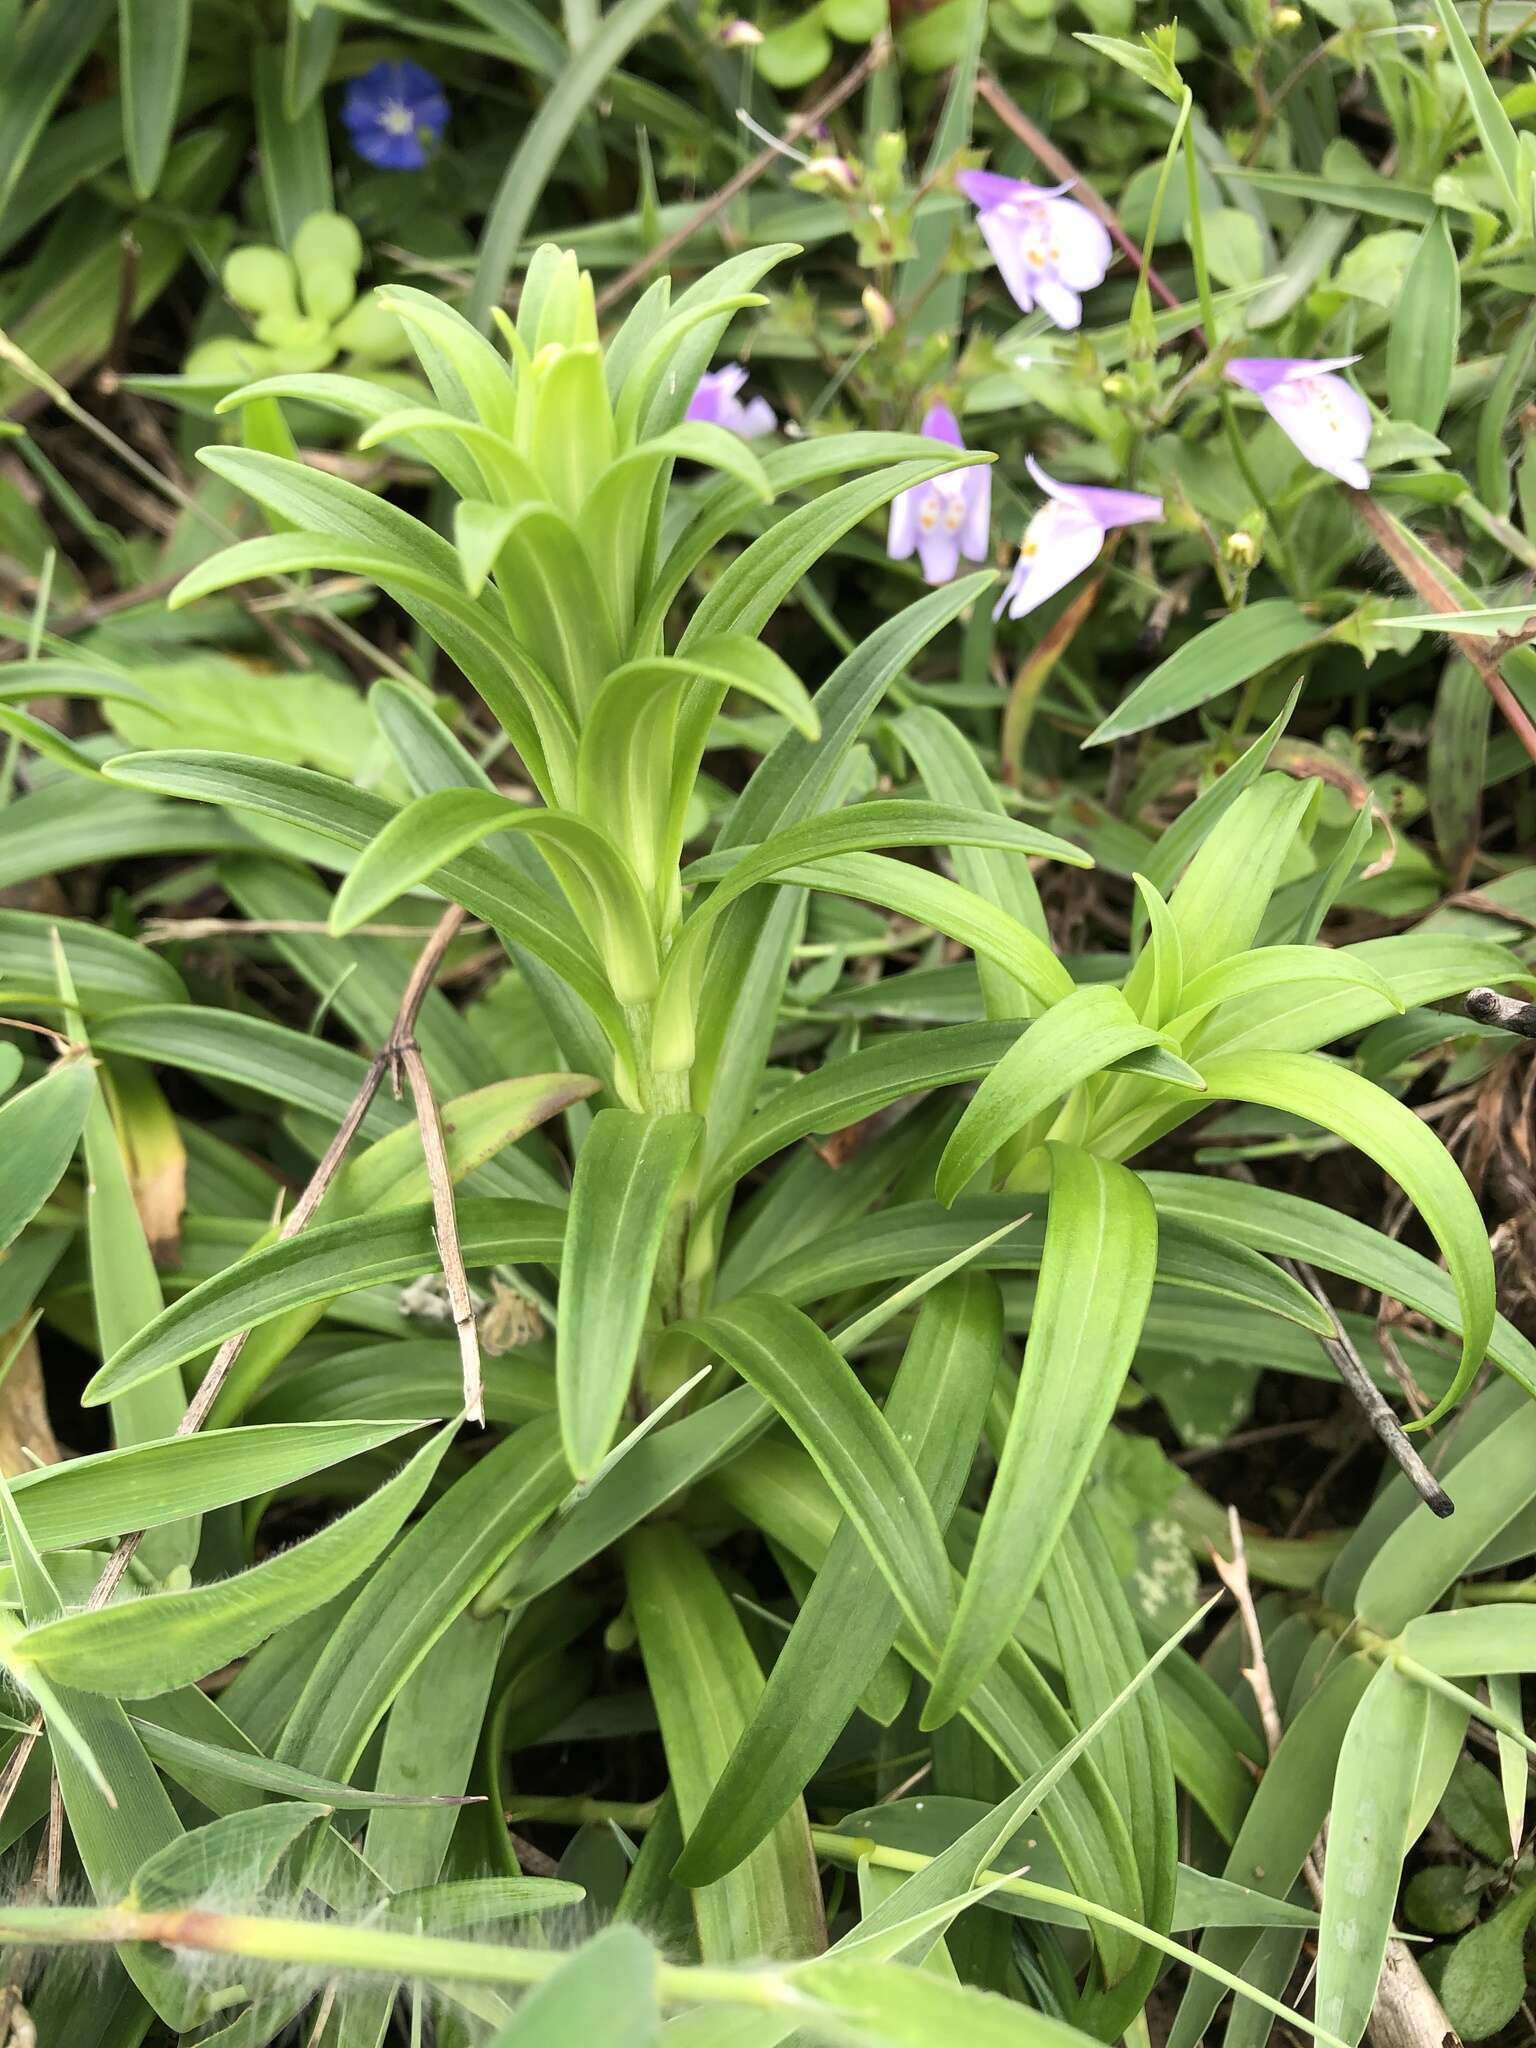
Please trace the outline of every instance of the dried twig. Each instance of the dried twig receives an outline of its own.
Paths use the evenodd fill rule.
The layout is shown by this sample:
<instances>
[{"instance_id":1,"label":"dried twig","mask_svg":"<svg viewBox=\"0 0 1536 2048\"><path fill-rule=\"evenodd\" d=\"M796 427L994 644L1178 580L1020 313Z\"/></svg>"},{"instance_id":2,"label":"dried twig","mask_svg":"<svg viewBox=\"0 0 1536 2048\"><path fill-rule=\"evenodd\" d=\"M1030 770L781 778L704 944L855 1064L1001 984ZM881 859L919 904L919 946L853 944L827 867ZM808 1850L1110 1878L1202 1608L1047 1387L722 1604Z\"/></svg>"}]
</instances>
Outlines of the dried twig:
<instances>
[{"instance_id":1,"label":"dried twig","mask_svg":"<svg viewBox=\"0 0 1536 2048\"><path fill-rule=\"evenodd\" d=\"M1361 520L1404 579L1427 606L1442 614L1459 612L1464 608L1422 559L1405 545L1390 518L1367 492L1350 489L1349 495ZM1486 644L1473 636L1450 634L1454 644L1479 675L1524 750L1536 763L1536 727L1502 675L1499 663Z\"/></svg>"},{"instance_id":2,"label":"dried twig","mask_svg":"<svg viewBox=\"0 0 1536 2048\"><path fill-rule=\"evenodd\" d=\"M1318 1338L1347 1389L1364 1414L1375 1434L1433 1513L1444 1520L1454 1513L1454 1504L1416 1450L1383 1394L1374 1382L1313 1268L1306 1262L1279 1254L1276 1263L1310 1292L1327 1313L1333 1325L1333 1335ZM1234 1175L1253 1185L1256 1176L1244 1165L1234 1167Z\"/></svg>"},{"instance_id":3,"label":"dried twig","mask_svg":"<svg viewBox=\"0 0 1536 2048\"><path fill-rule=\"evenodd\" d=\"M454 905L439 920L416 963L401 998L388 1044L375 1056L328 1148L278 1234L283 1242L306 1229L342 1162L385 1076L412 1055L420 1062L413 1036L417 1017L446 951L464 921L464 910ZM413 1074L412 1084L433 1193L440 1247L445 1260L456 1258L463 1274L440 1126L423 1067L419 1094ZM175 1433L187 1437L201 1429L250 1333L246 1328L227 1339L214 1356ZM109 1558L86 1606L98 1610L112 1599L145 1533L140 1529L123 1537ZM40 1711L17 1742L0 1779L0 1816L4 1815L45 1723ZM474 1395L478 1406L478 1351ZM444 1229L444 1198L451 1222ZM466 1400L470 1391L466 1357ZM430 1108L423 1117L423 1098Z\"/></svg>"},{"instance_id":4,"label":"dried twig","mask_svg":"<svg viewBox=\"0 0 1536 2048\"><path fill-rule=\"evenodd\" d=\"M1464 999L1465 1012L1474 1020L1493 1025L1527 1038L1536 1039L1536 1003L1522 1002L1502 995L1490 988L1477 988L1469 992Z\"/></svg>"},{"instance_id":5,"label":"dried twig","mask_svg":"<svg viewBox=\"0 0 1536 2048\"><path fill-rule=\"evenodd\" d=\"M1253 1693L1270 1757L1277 1751L1284 1731L1267 1668L1262 1635L1249 1580L1241 1519L1235 1506L1228 1509L1233 1555L1229 1561L1212 1548L1212 1562L1218 1576L1234 1598L1249 1646L1250 1665L1241 1672Z\"/></svg>"},{"instance_id":6,"label":"dried twig","mask_svg":"<svg viewBox=\"0 0 1536 2048\"><path fill-rule=\"evenodd\" d=\"M697 234L772 167L786 147L811 130L846 101L888 60L891 47L888 35L877 35L862 59L830 90L808 109L789 120L781 142L770 145L744 165L678 229L661 240L646 255L597 293L596 308L600 314L608 311L649 275L679 252Z\"/></svg>"},{"instance_id":7,"label":"dried twig","mask_svg":"<svg viewBox=\"0 0 1536 2048\"><path fill-rule=\"evenodd\" d=\"M150 945L194 942L220 936L247 937L279 935L331 937L331 927L325 921L297 919L246 919L209 917L180 919L159 918L147 919L137 934L141 942ZM353 928L348 937L399 940L422 938L422 926L406 924L366 924ZM466 932L477 935L489 929L485 924L466 925Z\"/></svg>"},{"instance_id":8,"label":"dried twig","mask_svg":"<svg viewBox=\"0 0 1536 2048\"><path fill-rule=\"evenodd\" d=\"M469 1421L484 1423L483 1394L475 1309L458 1235L452 1181L439 1114L424 1061L413 1038L392 1045L395 1094L399 1095L399 1074L402 1069L410 1087L428 1173L434 1212L435 1236L461 1356L464 1408Z\"/></svg>"},{"instance_id":9,"label":"dried twig","mask_svg":"<svg viewBox=\"0 0 1536 2048\"><path fill-rule=\"evenodd\" d=\"M1370 1375L1313 1269L1303 1261L1280 1257L1279 1264L1301 1282L1328 1313L1333 1323L1333 1337L1319 1339L1347 1388L1363 1412L1372 1429L1432 1513L1443 1520L1454 1514L1454 1504L1407 1436L1394 1411Z\"/></svg>"},{"instance_id":10,"label":"dried twig","mask_svg":"<svg viewBox=\"0 0 1536 2048\"><path fill-rule=\"evenodd\" d=\"M977 93L1010 130L1059 181L1073 185L1073 196L1098 217L1122 252L1139 271L1142 266L1142 251L1127 231L1116 212L1057 147L1020 108L994 78L984 73L978 81ZM1169 310L1178 310L1183 304L1150 263L1146 267L1147 285ZM1190 334L1200 347L1206 346L1202 327L1191 328Z\"/></svg>"}]
</instances>

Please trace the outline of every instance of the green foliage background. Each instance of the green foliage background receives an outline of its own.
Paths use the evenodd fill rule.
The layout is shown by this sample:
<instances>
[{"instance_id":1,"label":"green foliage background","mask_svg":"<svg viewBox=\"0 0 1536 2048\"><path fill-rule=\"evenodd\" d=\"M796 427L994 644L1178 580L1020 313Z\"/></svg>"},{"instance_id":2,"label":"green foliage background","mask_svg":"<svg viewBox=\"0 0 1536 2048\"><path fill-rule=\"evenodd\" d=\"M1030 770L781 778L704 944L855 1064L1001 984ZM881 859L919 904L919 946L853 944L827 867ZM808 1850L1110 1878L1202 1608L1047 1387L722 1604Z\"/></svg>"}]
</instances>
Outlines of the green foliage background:
<instances>
[{"instance_id":1,"label":"green foliage background","mask_svg":"<svg viewBox=\"0 0 1536 2048\"><path fill-rule=\"evenodd\" d=\"M1525 1844L1536 1505L1530 1046L1461 1006L1473 987L1529 995L1536 917L1531 399L1536 20L1517 1L1199 0L1177 24L1121 0L777 7L744 21L665 1L0 0L0 1333L2 2040L96 2044L865 2044L1360 2041L1392 1985L1406 2039L1493 2038L1521 2011L1536 1880ZM1120 252L1073 333L1011 303L954 177L982 163L1104 205ZM1072 481L1159 492L1165 509L1021 622L991 612L1037 494L1025 457ZM1368 494L1318 471L1220 375L1232 355L1345 358L1374 415ZM995 558L932 590L883 546L889 505L957 466L919 424L940 399L993 476ZM372 168L339 118L347 81L407 56L442 80L452 119L420 171ZM781 427L753 442L686 417L700 375L739 360ZM1418 1432L1389 1461L1339 1383L1339 1354Z\"/></svg>"}]
</instances>

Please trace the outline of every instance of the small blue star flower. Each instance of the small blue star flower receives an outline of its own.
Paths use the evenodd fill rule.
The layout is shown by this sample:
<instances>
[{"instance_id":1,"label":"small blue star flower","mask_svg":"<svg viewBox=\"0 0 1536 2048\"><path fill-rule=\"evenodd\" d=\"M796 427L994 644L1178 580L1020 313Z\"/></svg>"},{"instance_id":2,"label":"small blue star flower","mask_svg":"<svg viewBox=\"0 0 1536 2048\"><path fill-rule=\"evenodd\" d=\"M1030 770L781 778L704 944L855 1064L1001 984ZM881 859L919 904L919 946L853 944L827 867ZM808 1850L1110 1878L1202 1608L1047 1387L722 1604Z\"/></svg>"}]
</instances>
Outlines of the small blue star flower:
<instances>
[{"instance_id":1,"label":"small blue star flower","mask_svg":"<svg viewBox=\"0 0 1536 2048\"><path fill-rule=\"evenodd\" d=\"M374 165L391 170L414 170L424 167L449 118L450 106L438 80L425 68L409 60L378 63L348 84L341 113L357 152Z\"/></svg>"}]
</instances>

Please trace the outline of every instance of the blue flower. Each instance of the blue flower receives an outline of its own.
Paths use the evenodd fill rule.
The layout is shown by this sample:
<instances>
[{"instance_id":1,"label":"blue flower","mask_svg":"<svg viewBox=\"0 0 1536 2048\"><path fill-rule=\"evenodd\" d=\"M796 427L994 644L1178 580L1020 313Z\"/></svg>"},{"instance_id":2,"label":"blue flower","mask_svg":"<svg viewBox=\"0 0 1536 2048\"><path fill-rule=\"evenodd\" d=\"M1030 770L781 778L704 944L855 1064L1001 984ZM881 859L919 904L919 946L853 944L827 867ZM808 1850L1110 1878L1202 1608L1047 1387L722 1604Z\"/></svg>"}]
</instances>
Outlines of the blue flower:
<instances>
[{"instance_id":1,"label":"blue flower","mask_svg":"<svg viewBox=\"0 0 1536 2048\"><path fill-rule=\"evenodd\" d=\"M348 84L341 113L357 152L371 163L389 170L412 170L424 167L448 120L451 108L438 80L422 66L408 60L378 63Z\"/></svg>"}]
</instances>

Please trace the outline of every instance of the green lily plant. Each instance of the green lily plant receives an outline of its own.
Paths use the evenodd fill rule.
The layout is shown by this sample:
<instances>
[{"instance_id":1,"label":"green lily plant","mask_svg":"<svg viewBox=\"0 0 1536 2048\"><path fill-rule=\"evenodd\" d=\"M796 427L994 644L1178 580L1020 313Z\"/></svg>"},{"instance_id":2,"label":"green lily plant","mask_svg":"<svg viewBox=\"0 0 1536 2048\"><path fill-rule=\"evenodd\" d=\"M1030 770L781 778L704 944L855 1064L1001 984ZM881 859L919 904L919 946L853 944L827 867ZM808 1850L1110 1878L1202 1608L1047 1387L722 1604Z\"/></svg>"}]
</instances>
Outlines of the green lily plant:
<instances>
[{"instance_id":1,"label":"green lily plant","mask_svg":"<svg viewBox=\"0 0 1536 2048\"><path fill-rule=\"evenodd\" d=\"M430 295L394 286L379 301L406 331L436 403L416 404L359 377L286 369L232 393L225 407L290 400L329 409L438 474L453 500L452 540L370 491L263 448L208 448L201 459L262 506L278 531L228 548L184 578L178 605L256 577L329 570L368 578L410 614L480 694L538 799L501 794L418 688L382 680L371 705L414 799L398 807L341 779L267 760L181 750L115 757L112 780L298 826L348 850L330 928L345 935L425 888L498 932L579 1085L538 1098L565 1115L571 1187L514 1149L497 1192L459 1201L466 1263L556 1270L554 1369L542 1412L445 1492L382 1565L315 1666L280 1758L344 1778L415 1665L395 1659L344 1728L325 1696L402 1613L378 1590L424 1529L472 1550L477 1516L502 1519L432 1618L523 1612L616 1543L672 1780L641 1857L653 1904L681 1883L705 1963L815 1953L822 1910L803 1791L857 1708L889 1726L918 1687L924 1729L963 1725L1026 1787L1070 1751L1038 1798L1067 1903L1093 1928L1060 1999L1077 2027L1112 2040L1138 2015L1170 1941L1179 1871L1174 1782L1201 1780L1198 1671L1174 1653L1194 1742L1174 1745L1139 1682L1141 1634L1085 1494L1131 1369L1160 1314L1214 1304L1260 1342L1315 1344L1333 1318L1275 1257L1288 1252L1401 1301L1451 1334L1433 1415L1457 1403L1487 1354L1535 1394L1524 1348L1495 1316L1493 1268L1474 1197L1431 1127L1328 1047L1452 996L1521 973L1503 948L1455 935L1319 944L1329 907L1368 858L1369 815L1323 863L1308 850L1321 785L1268 770L1283 716L1187 809L1155 849L1123 982L1077 982L1052 946L1032 863L1090 864L1077 846L1012 817L976 748L935 709L886 710L893 683L993 582L983 573L927 593L878 628L811 694L761 635L818 559L899 493L976 458L907 434L818 435L759 453L686 409L729 324L781 250L736 256L674 299L660 279L604 347L587 278L570 255L541 249L495 342ZM252 1323L259 1326L224 1422L252 1409L318 1303L433 1264L432 1213L419 1188L390 1217L331 1209L308 1235L261 1248L185 1293L116 1348L90 1393L114 1402ZM868 903L969 948L960 1022L907 1026L899 974L878 983L882 1006L824 1011L826 1055L812 1073L773 1085L777 1026L813 892ZM1405 1191L1445 1262L1295 1195L1137 1163L1177 1126L1216 1103L1254 1105L1317 1125L1374 1159ZM766 1684L709 1549L747 1522L783 1557L800 1607ZM154 1636L158 1598L21 1632L5 1654L43 1684L110 1690L135 1660L88 1655L103 1623ZM782 721L706 853L690 849L700 770L733 695ZM247 1622L178 1636L177 1684L253 1647L273 1624L254 1608ZM1355 2039L1390 1927L1390 1887L1327 2024ZM375 1497L369 1563L433 1480L435 1443ZM898 795L867 795L863 742L876 728L910 772ZM843 1132L897 1110L838 1170L799 1140ZM748 543L695 597L699 568L735 532ZM984 1440L998 1465L979 1517L970 1478ZM1091 1752L1078 1732L1118 1706ZM706 473L678 495L679 463Z\"/></svg>"}]
</instances>

